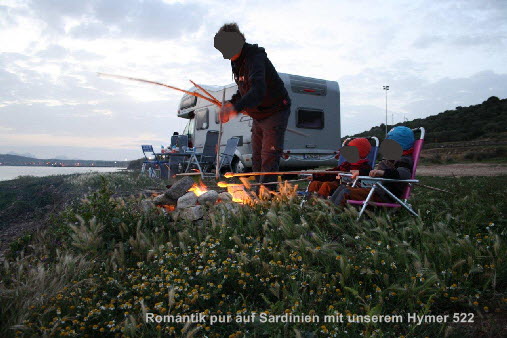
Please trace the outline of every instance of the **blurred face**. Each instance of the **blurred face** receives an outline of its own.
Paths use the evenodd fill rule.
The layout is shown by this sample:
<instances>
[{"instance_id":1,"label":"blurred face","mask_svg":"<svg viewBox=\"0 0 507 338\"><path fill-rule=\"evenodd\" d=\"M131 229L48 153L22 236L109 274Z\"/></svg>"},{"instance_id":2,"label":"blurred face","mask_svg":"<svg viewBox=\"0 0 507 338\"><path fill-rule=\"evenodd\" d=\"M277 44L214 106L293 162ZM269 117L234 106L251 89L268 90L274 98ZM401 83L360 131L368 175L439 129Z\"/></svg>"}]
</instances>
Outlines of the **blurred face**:
<instances>
[{"instance_id":1,"label":"blurred face","mask_svg":"<svg viewBox=\"0 0 507 338\"><path fill-rule=\"evenodd\" d=\"M244 40L240 34L235 32L220 32L215 35L214 42L214 47L222 53L224 59L229 59L233 61L238 58L241 52L244 42Z\"/></svg>"},{"instance_id":2,"label":"blurred face","mask_svg":"<svg viewBox=\"0 0 507 338\"><path fill-rule=\"evenodd\" d=\"M379 151L383 156L384 159L396 161L400 159L403 152L402 146L396 141L392 139L385 139L381 144L379 150Z\"/></svg>"}]
</instances>

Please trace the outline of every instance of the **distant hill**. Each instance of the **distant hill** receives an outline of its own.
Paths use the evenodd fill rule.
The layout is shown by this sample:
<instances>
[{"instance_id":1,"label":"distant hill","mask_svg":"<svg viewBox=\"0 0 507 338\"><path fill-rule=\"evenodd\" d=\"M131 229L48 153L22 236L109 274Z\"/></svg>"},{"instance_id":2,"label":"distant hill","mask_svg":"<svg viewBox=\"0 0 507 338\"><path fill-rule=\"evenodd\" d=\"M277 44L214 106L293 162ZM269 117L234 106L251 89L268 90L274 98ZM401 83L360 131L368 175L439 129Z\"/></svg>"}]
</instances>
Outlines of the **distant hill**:
<instances>
[{"instance_id":1,"label":"distant hill","mask_svg":"<svg viewBox=\"0 0 507 338\"><path fill-rule=\"evenodd\" d=\"M31 157L22 156L9 154L0 154L0 165L19 166L81 166L85 167L89 166L106 167L127 167L129 161L112 161L90 160L80 160L58 159L39 159Z\"/></svg>"},{"instance_id":2,"label":"distant hill","mask_svg":"<svg viewBox=\"0 0 507 338\"><path fill-rule=\"evenodd\" d=\"M11 151L7 153L7 154L11 155L15 155L27 157L36 158L36 156L30 153L18 153Z\"/></svg>"},{"instance_id":3,"label":"distant hill","mask_svg":"<svg viewBox=\"0 0 507 338\"><path fill-rule=\"evenodd\" d=\"M480 104L467 107L457 107L453 110L448 110L444 112L421 119L414 120L396 124L406 126L411 128L424 127L426 131L425 141L425 145L435 143L472 141L477 140L502 141L507 140L507 99L499 99L498 97L492 96L487 100ZM369 136L376 136L382 141L385 136L385 124L374 127L367 131L353 135L354 137ZM394 126L388 125L388 130Z\"/></svg>"}]
</instances>

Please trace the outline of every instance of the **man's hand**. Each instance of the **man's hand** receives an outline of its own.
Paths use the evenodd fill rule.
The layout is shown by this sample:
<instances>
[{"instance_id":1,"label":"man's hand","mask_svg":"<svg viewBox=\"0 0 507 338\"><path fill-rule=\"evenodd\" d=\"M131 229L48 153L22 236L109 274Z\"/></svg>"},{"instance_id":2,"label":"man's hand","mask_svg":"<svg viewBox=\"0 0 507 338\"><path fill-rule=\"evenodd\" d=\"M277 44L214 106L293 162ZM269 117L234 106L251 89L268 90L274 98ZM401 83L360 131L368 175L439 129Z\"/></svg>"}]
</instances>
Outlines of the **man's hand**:
<instances>
[{"instance_id":1,"label":"man's hand","mask_svg":"<svg viewBox=\"0 0 507 338\"><path fill-rule=\"evenodd\" d=\"M231 119L237 116L239 114L238 113L234 108L233 104L227 101L221 108L219 113L219 117L222 123L226 123Z\"/></svg>"},{"instance_id":2,"label":"man's hand","mask_svg":"<svg viewBox=\"0 0 507 338\"><path fill-rule=\"evenodd\" d=\"M377 170L371 170L369 174L370 177L383 177L384 175L384 170L380 170L376 169Z\"/></svg>"}]
</instances>

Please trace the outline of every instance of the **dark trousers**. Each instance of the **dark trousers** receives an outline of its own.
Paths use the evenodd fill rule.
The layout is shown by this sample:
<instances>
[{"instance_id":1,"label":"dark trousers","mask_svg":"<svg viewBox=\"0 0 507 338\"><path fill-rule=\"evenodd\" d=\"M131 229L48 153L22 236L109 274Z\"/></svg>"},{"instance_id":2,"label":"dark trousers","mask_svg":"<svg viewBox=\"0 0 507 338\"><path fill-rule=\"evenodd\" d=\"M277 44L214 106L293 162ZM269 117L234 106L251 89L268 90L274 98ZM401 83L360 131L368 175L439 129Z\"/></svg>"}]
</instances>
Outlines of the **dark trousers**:
<instances>
[{"instance_id":1,"label":"dark trousers","mask_svg":"<svg viewBox=\"0 0 507 338\"><path fill-rule=\"evenodd\" d=\"M290 106L286 109L276 113L269 117L261 120L253 120L251 141L252 147L253 172L268 172L279 171L279 161L283 153L284 145L284 138L290 112ZM276 181L276 175L267 175L265 176L256 176L259 183Z\"/></svg>"}]
</instances>

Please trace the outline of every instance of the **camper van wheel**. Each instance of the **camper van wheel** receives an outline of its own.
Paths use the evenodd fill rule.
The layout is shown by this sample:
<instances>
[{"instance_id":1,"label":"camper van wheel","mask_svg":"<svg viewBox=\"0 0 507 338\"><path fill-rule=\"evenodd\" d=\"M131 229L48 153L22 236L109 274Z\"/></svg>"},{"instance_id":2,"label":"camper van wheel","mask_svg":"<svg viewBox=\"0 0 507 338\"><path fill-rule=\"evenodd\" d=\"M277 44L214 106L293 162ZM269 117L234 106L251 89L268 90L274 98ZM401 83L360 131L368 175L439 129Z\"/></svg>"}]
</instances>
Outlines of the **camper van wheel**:
<instances>
[{"instance_id":1,"label":"camper van wheel","mask_svg":"<svg viewBox=\"0 0 507 338\"><path fill-rule=\"evenodd\" d=\"M242 173L247 171L245 166L244 165L239 159L239 158L235 156L232 162L231 167L232 165L233 172L238 173Z\"/></svg>"}]
</instances>

